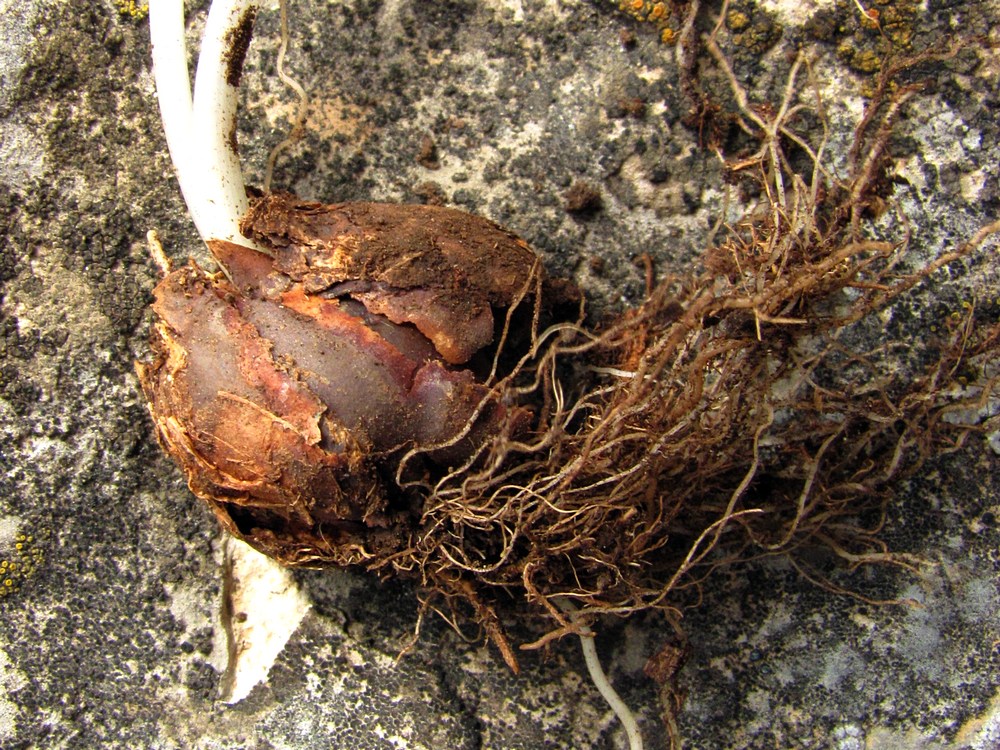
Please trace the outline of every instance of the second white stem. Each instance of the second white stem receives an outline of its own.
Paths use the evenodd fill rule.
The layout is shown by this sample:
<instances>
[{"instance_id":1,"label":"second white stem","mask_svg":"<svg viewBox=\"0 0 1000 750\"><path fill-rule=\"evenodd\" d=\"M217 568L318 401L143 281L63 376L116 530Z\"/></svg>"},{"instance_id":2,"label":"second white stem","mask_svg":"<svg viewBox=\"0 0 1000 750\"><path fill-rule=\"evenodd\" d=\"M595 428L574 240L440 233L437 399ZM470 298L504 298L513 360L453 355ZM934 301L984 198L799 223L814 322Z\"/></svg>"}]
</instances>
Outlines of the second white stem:
<instances>
[{"instance_id":1,"label":"second white stem","mask_svg":"<svg viewBox=\"0 0 1000 750\"><path fill-rule=\"evenodd\" d=\"M214 0L210 9L198 64L192 102L184 41L182 0L150 0L150 23L156 84L165 134L184 197L202 240L224 240L254 247L239 231L239 220L249 207L236 146L235 128L238 99L237 84L250 28L261 0Z\"/></svg>"},{"instance_id":2,"label":"second white stem","mask_svg":"<svg viewBox=\"0 0 1000 750\"><path fill-rule=\"evenodd\" d=\"M201 236L243 243L247 242L239 232L238 221L249 208L237 151L235 130L238 99L238 83L250 30L261 0L214 0L209 12L195 79L192 115L192 133L205 157L201 177L208 193L204 207L207 236L203 230ZM195 221L201 231L200 219L195 215Z\"/></svg>"}]
</instances>

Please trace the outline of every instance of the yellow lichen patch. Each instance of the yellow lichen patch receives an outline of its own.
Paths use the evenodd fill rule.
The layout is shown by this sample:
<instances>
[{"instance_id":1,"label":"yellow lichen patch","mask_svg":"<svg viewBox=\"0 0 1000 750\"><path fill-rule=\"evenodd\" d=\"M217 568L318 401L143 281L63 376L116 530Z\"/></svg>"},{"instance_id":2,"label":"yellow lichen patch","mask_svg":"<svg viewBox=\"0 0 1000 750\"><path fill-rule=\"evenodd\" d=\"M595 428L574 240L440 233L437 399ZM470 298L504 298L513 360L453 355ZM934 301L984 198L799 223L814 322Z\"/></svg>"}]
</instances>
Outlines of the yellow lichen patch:
<instances>
[{"instance_id":1,"label":"yellow lichen patch","mask_svg":"<svg viewBox=\"0 0 1000 750\"><path fill-rule=\"evenodd\" d=\"M664 3L659 2L654 4L650 10L648 18L651 20L658 20L667 18L670 14L670 11Z\"/></svg>"},{"instance_id":2,"label":"yellow lichen patch","mask_svg":"<svg viewBox=\"0 0 1000 750\"><path fill-rule=\"evenodd\" d=\"M726 26L732 31L736 32L741 31L747 27L750 23L750 17L745 13L738 10L730 10L726 17Z\"/></svg>"},{"instance_id":3,"label":"yellow lichen patch","mask_svg":"<svg viewBox=\"0 0 1000 750\"><path fill-rule=\"evenodd\" d=\"M136 20L142 20L148 15L149 7L148 2L136 2L136 0L115 0L115 4L122 15L126 15Z\"/></svg>"},{"instance_id":4,"label":"yellow lichen patch","mask_svg":"<svg viewBox=\"0 0 1000 750\"><path fill-rule=\"evenodd\" d=\"M871 8L864 11L860 16L861 26L867 29L880 30L880 11L875 8Z\"/></svg>"},{"instance_id":5,"label":"yellow lichen patch","mask_svg":"<svg viewBox=\"0 0 1000 750\"><path fill-rule=\"evenodd\" d=\"M875 0L871 3L856 3L837 31L843 37L838 44L837 55L855 71L867 75L874 75L881 71L885 60L901 52L912 52L915 46L919 46L917 40L921 14L926 12L920 4L911 0ZM863 87L863 93L870 96L871 85Z\"/></svg>"},{"instance_id":6,"label":"yellow lichen patch","mask_svg":"<svg viewBox=\"0 0 1000 750\"><path fill-rule=\"evenodd\" d=\"M853 69L859 72L866 73L875 73L880 69L883 63L883 57L874 49L858 49L842 46L838 51Z\"/></svg>"},{"instance_id":7,"label":"yellow lichen patch","mask_svg":"<svg viewBox=\"0 0 1000 750\"><path fill-rule=\"evenodd\" d=\"M879 29L892 43L897 48L908 49L912 44L917 25L917 16L921 11L920 5L912 2L894 2L882 8L879 17Z\"/></svg>"},{"instance_id":8,"label":"yellow lichen patch","mask_svg":"<svg viewBox=\"0 0 1000 750\"><path fill-rule=\"evenodd\" d=\"M754 55L760 55L766 52L776 44L783 34L783 25L777 21L775 16L756 7L755 3L743 2L727 10L725 18L725 27L732 35L732 41L735 46Z\"/></svg>"},{"instance_id":9,"label":"yellow lichen patch","mask_svg":"<svg viewBox=\"0 0 1000 750\"><path fill-rule=\"evenodd\" d=\"M661 41L671 45L675 40L677 30L676 25L680 23L677 14L672 8L672 3L646 0L619 0L618 9L641 21L652 23L656 25Z\"/></svg>"},{"instance_id":10,"label":"yellow lichen patch","mask_svg":"<svg viewBox=\"0 0 1000 750\"><path fill-rule=\"evenodd\" d=\"M39 543L39 537L46 537L48 532L44 530L37 535L33 533L18 533L14 538L14 543L6 550L0 550L0 600L18 591L21 587L36 571L44 559L44 553Z\"/></svg>"}]
</instances>

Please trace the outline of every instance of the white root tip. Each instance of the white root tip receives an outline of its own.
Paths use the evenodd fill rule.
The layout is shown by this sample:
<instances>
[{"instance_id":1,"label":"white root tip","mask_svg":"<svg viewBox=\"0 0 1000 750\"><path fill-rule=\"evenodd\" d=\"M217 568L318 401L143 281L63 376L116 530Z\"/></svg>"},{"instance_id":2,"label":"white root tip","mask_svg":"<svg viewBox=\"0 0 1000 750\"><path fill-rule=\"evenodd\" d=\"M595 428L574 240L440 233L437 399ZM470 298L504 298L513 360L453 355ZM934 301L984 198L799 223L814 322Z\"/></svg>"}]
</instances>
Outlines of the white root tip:
<instances>
[{"instance_id":1,"label":"white root tip","mask_svg":"<svg viewBox=\"0 0 1000 750\"><path fill-rule=\"evenodd\" d=\"M571 622L582 630L579 635L585 663L592 681L597 689L621 722L628 738L629 750L643 750L644 746L641 732L634 714L612 686L602 667L597 653L594 634L590 628L580 622L579 612L574 604L563 596L553 600L560 609L566 612Z\"/></svg>"}]
</instances>

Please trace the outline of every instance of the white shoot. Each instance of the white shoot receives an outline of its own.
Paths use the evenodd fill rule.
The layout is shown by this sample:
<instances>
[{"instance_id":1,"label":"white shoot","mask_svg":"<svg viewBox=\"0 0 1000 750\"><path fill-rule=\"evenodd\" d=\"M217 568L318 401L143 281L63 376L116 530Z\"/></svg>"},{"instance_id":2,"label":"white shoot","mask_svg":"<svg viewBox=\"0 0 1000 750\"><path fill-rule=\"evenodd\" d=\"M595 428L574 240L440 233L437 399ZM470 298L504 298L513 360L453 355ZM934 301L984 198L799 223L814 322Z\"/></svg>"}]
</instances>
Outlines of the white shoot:
<instances>
[{"instance_id":1,"label":"white shoot","mask_svg":"<svg viewBox=\"0 0 1000 750\"><path fill-rule=\"evenodd\" d=\"M199 233L204 241L222 240L252 247L258 247L239 233L238 223L248 207L244 183L235 146L235 131L238 79L242 50L237 42L241 29L246 33L246 19L256 12L261 0L215 0L210 9L198 64L193 101L187 64L182 0L150 0L150 25L155 78L164 131L183 195Z\"/></svg>"},{"instance_id":2,"label":"white shoot","mask_svg":"<svg viewBox=\"0 0 1000 750\"><path fill-rule=\"evenodd\" d=\"M190 171L188 158L192 103L190 82L187 67L184 27L183 4L178 0L151 0L149 9L152 52L154 65L153 70L163 126L170 154L181 181L182 192L186 192L186 180L181 178L182 173L186 176Z\"/></svg>"}]
</instances>

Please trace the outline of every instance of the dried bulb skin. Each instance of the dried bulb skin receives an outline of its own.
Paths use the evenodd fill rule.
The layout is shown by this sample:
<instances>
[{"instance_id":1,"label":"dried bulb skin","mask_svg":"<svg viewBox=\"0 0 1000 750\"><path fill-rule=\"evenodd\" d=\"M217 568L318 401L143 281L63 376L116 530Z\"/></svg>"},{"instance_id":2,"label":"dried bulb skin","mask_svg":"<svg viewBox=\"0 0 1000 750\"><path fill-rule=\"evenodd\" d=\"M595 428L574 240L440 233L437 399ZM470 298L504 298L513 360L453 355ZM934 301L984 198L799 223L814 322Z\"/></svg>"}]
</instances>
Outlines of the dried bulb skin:
<instances>
[{"instance_id":1,"label":"dried bulb skin","mask_svg":"<svg viewBox=\"0 0 1000 750\"><path fill-rule=\"evenodd\" d=\"M462 364L494 339L494 308L506 309L524 289L537 259L525 242L488 220L451 209L429 206L359 203L322 205L277 192L255 202L240 226L244 233L274 249L276 268L301 284L306 293L318 293L340 284L350 285L346 292L372 312L383 315L396 323L410 323L431 340L441 356L450 364Z\"/></svg>"},{"instance_id":2,"label":"dried bulb skin","mask_svg":"<svg viewBox=\"0 0 1000 750\"><path fill-rule=\"evenodd\" d=\"M227 530L288 565L327 562L343 565L370 563L407 548L418 531L420 500L401 491L394 480L400 456L414 447L428 450L414 466L431 476L472 455L478 445L503 430L520 430L530 418L526 409L507 406L484 379L494 355L496 333L508 310L530 299L539 271L536 256L522 241L488 221L448 209L361 203L327 206L273 194L256 201L243 224L244 232L273 249L273 258L233 243L213 242L211 248L230 275L209 274L193 264L168 274L155 289L153 360L136 366L163 447L182 467L195 494L208 501Z\"/></svg>"}]
</instances>

